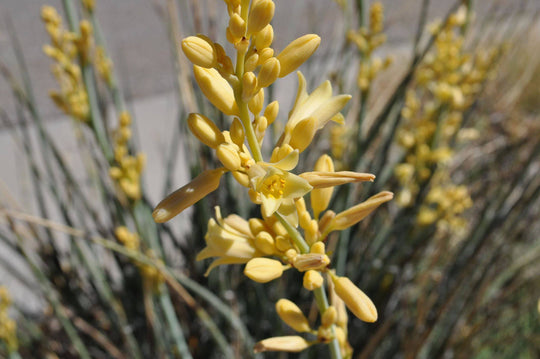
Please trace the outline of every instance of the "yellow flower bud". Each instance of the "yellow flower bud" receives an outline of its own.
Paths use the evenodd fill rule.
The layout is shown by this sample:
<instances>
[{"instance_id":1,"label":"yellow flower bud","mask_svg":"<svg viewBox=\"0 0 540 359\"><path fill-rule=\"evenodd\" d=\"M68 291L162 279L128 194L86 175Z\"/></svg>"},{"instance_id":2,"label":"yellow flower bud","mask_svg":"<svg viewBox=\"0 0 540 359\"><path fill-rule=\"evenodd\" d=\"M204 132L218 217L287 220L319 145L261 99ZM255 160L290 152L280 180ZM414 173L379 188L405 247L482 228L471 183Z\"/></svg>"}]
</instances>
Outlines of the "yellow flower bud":
<instances>
[{"instance_id":1,"label":"yellow flower bud","mask_svg":"<svg viewBox=\"0 0 540 359\"><path fill-rule=\"evenodd\" d=\"M310 196L311 200L311 204L315 218L318 218L320 213L325 210L328 206L330 202L333 192L333 187L326 188L315 188L311 191ZM317 161L314 167L315 171L322 172L334 172L334 164L331 157L325 154L320 157Z\"/></svg>"},{"instance_id":2,"label":"yellow flower bud","mask_svg":"<svg viewBox=\"0 0 540 359\"><path fill-rule=\"evenodd\" d=\"M315 188L325 188L332 187L348 183L361 182L368 181L372 182L375 178L375 175L366 173L359 173L350 171L328 172L306 172L299 175L305 179Z\"/></svg>"},{"instance_id":3,"label":"yellow flower bud","mask_svg":"<svg viewBox=\"0 0 540 359\"><path fill-rule=\"evenodd\" d=\"M254 42L255 48L260 51L261 50L267 48L272 44L274 35L273 29L272 25L269 24L266 26L259 32L255 35Z\"/></svg>"},{"instance_id":4,"label":"yellow flower bud","mask_svg":"<svg viewBox=\"0 0 540 359\"><path fill-rule=\"evenodd\" d=\"M326 253L325 249L325 245L324 242L315 242L310 248L310 253L320 254L324 254Z\"/></svg>"},{"instance_id":5,"label":"yellow flower bud","mask_svg":"<svg viewBox=\"0 0 540 359\"><path fill-rule=\"evenodd\" d=\"M310 291L312 291L316 289L321 287L323 284L324 280L320 272L315 270L309 270L304 273L303 280L303 284L304 288Z\"/></svg>"},{"instance_id":6,"label":"yellow flower bud","mask_svg":"<svg viewBox=\"0 0 540 359\"><path fill-rule=\"evenodd\" d=\"M257 33L267 26L273 18L275 9L275 5L272 0L258 0L253 2L250 11L248 18L248 28L247 32L249 36L252 34Z\"/></svg>"},{"instance_id":7,"label":"yellow flower bud","mask_svg":"<svg viewBox=\"0 0 540 359\"><path fill-rule=\"evenodd\" d=\"M272 101L266 108L264 112L264 115L267 119L269 125L273 123L277 117L279 110L279 105L278 101Z\"/></svg>"},{"instance_id":8,"label":"yellow flower bud","mask_svg":"<svg viewBox=\"0 0 540 359\"><path fill-rule=\"evenodd\" d=\"M275 57L271 57L263 63L260 71L258 75L258 83L259 87L264 88L269 86L276 81L279 75L280 71L280 63Z\"/></svg>"},{"instance_id":9,"label":"yellow flower bud","mask_svg":"<svg viewBox=\"0 0 540 359\"><path fill-rule=\"evenodd\" d=\"M263 231L267 231L267 228L263 220L256 218L252 218L248 221L251 232L255 235Z\"/></svg>"},{"instance_id":10,"label":"yellow flower bud","mask_svg":"<svg viewBox=\"0 0 540 359\"><path fill-rule=\"evenodd\" d=\"M254 352L258 353L266 351L274 351L295 352L299 352L306 349L311 345L305 339L299 336L283 336L281 337L276 337L268 338L257 343L254 348Z\"/></svg>"},{"instance_id":11,"label":"yellow flower bud","mask_svg":"<svg viewBox=\"0 0 540 359\"><path fill-rule=\"evenodd\" d=\"M255 91L257 91L257 79L256 75L252 72L245 72L242 78L242 98L244 101L248 101L255 95Z\"/></svg>"},{"instance_id":12,"label":"yellow flower bud","mask_svg":"<svg viewBox=\"0 0 540 359\"><path fill-rule=\"evenodd\" d=\"M384 203L391 200L393 197L393 193L387 191L383 191L371 197L367 200L336 215L329 224L329 229L324 230L327 232L334 230L343 230L354 225L366 217L379 206Z\"/></svg>"},{"instance_id":13,"label":"yellow flower bud","mask_svg":"<svg viewBox=\"0 0 540 359\"><path fill-rule=\"evenodd\" d=\"M330 259L326 254L312 253L306 254L299 254L294 258L293 265L298 271L303 272L309 270L321 270L327 267L330 263Z\"/></svg>"},{"instance_id":14,"label":"yellow flower bud","mask_svg":"<svg viewBox=\"0 0 540 359\"><path fill-rule=\"evenodd\" d=\"M329 306L328 308L323 314L321 318L321 325L324 327L329 327L334 324L336 323L338 315L336 308L333 306Z\"/></svg>"},{"instance_id":15,"label":"yellow flower bud","mask_svg":"<svg viewBox=\"0 0 540 359\"><path fill-rule=\"evenodd\" d=\"M303 152L311 143L315 134L317 130L316 118L310 117L301 121L293 128L290 139L289 144L292 148L296 149L300 152Z\"/></svg>"},{"instance_id":16,"label":"yellow flower bud","mask_svg":"<svg viewBox=\"0 0 540 359\"><path fill-rule=\"evenodd\" d=\"M238 108L235 99L233 90L229 83L221 76L217 70L213 69L209 69L194 65L194 75L197 82L202 91L211 103L226 115L238 115Z\"/></svg>"},{"instance_id":17,"label":"yellow flower bud","mask_svg":"<svg viewBox=\"0 0 540 359\"><path fill-rule=\"evenodd\" d=\"M244 69L245 72L251 72L255 71L255 70L259 64L259 56L257 53L253 53L247 57L245 62Z\"/></svg>"},{"instance_id":18,"label":"yellow flower bud","mask_svg":"<svg viewBox=\"0 0 540 359\"><path fill-rule=\"evenodd\" d=\"M240 39L245 36L246 32L246 24L245 22L239 14L235 13L230 17L229 24L229 26L230 32L233 37L237 39Z\"/></svg>"},{"instance_id":19,"label":"yellow flower bud","mask_svg":"<svg viewBox=\"0 0 540 359\"><path fill-rule=\"evenodd\" d=\"M265 62L270 58L274 56L274 50L271 48L265 48L261 50L260 50L258 54L259 54L259 59L258 64L261 65Z\"/></svg>"},{"instance_id":20,"label":"yellow flower bud","mask_svg":"<svg viewBox=\"0 0 540 359\"><path fill-rule=\"evenodd\" d=\"M248 107L250 111L251 112L256 115L257 115L261 112L262 108L264 105L264 90L260 89L251 99L248 103Z\"/></svg>"},{"instance_id":21,"label":"yellow flower bud","mask_svg":"<svg viewBox=\"0 0 540 359\"><path fill-rule=\"evenodd\" d=\"M309 324L308 320L297 305L291 301L286 299L279 299L275 306L277 313L283 322L284 322L293 329L298 332L308 332L312 330Z\"/></svg>"},{"instance_id":22,"label":"yellow flower bud","mask_svg":"<svg viewBox=\"0 0 540 359\"><path fill-rule=\"evenodd\" d=\"M235 171L241 168L241 160L237 150L233 144L223 143L218 146L216 150L216 154L218 158L225 168L231 171Z\"/></svg>"},{"instance_id":23,"label":"yellow flower bud","mask_svg":"<svg viewBox=\"0 0 540 359\"><path fill-rule=\"evenodd\" d=\"M283 272L283 266L281 262L277 260L266 258L259 257L250 260L245 266L244 273L246 276L254 281L261 283L265 283L273 280L282 276Z\"/></svg>"},{"instance_id":24,"label":"yellow flower bud","mask_svg":"<svg viewBox=\"0 0 540 359\"><path fill-rule=\"evenodd\" d=\"M152 214L153 217L156 222L161 223L166 222L200 200L205 197L210 193L217 189L221 178L225 171L222 167L218 169L208 170L203 172L189 183L174 192L168 196L157 205Z\"/></svg>"},{"instance_id":25,"label":"yellow flower bud","mask_svg":"<svg viewBox=\"0 0 540 359\"><path fill-rule=\"evenodd\" d=\"M245 138L245 132L242 124L238 118L234 118L230 128L230 133L231 139L235 144L241 148L244 142Z\"/></svg>"},{"instance_id":26,"label":"yellow flower bud","mask_svg":"<svg viewBox=\"0 0 540 359\"><path fill-rule=\"evenodd\" d=\"M274 242L274 238L267 232L265 231L261 231L256 235L255 240L255 246L262 252L266 255L270 255L275 253L276 250Z\"/></svg>"},{"instance_id":27,"label":"yellow flower bud","mask_svg":"<svg viewBox=\"0 0 540 359\"><path fill-rule=\"evenodd\" d=\"M247 188L249 188L250 182L249 177L245 172L235 171L233 172L232 173L233 177L237 180L238 183Z\"/></svg>"},{"instance_id":28,"label":"yellow flower bud","mask_svg":"<svg viewBox=\"0 0 540 359\"><path fill-rule=\"evenodd\" d=\"M277 57L281 65L279 78L283 77L296 70L301 65L313 54L320 44L320 37L314 34L307 34L291 42Z\"/></svg>"},{"instance_id":29,"label":"yellow flower bud","mask_svg":"<svg viewBox=\"0 0 540 359\"><path fill-rule=\"evenodd\" d=\"M190 36L186 38L182 42L182 49L187 58L195 65L205 68L214 68L217 64L217 54L213 42L206 37L207 36L200 35L196 36Z\"/></svg>"},{"instance_id":30,"label":"yellow flower bud","mask_svg":"<svg viewBox=\"0 0 540 359\"><path fill-rule=\"evenodd\" d=\"M376 307L368 296L357 287L346 277L332 277L336 294L341 298L352 313L361 320L367 322L375 322L378 318Z\"/></svg>"},{"instance_id":31,"label":"yellow flower bud","mask_svg":"<svg viewBox=\"0 0 540 359\"><path fill-rule=\"evenodd\" d=\"M221 143L225 142L224 136L217 126L210 119L203 115L195 113L191 113L188 117L187 121L189 129L190 129L194 136L198 138L201 142L210 147L216 149Z\"/></svg>"},{"instance_id":32,"label":"yellow flower bud","mask_svg":"<svg viewBox=\"0 0 540 359\"><path fill-rule=\"evenodd\" d=\"M279 251L284 252L288 250L292 247L290 240L286 237L282 235L278 235L275 239L275 241L276 247Z\"/></svg>"}]
</instances>

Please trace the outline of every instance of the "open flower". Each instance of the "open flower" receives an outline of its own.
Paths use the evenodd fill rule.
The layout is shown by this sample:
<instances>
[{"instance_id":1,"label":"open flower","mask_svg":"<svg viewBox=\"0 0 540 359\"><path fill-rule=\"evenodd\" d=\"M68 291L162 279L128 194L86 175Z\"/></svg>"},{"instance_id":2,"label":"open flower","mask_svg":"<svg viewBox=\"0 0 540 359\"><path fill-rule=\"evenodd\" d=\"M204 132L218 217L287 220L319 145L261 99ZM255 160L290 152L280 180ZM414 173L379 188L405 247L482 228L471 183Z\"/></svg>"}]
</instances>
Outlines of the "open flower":
<instances>
[{"instance_id":1,"label":"open flower","mask_svg":"<svg viewBox=\"0 0 540 359\"><path fill-rule=\"evenodd\" d=\"M281 214L286 216L290 216L294 223L298 223L294 200L297 198L302 197L312 189L312 186L304 179L297 175L287 172L297 166L298 160L298 151L293 151L279 162L275 163L270 163L260 162L251 166L248 171L251 184L251 188L255 193L255 200L261 204L261 210L264 217L269 217L277 211Z\"/></svg>"},{"instance_id":2,"label":"open flower","mask_svg":"<svg viewBox=\"0 0 540 359\"><path fill-rule=\"evenodd\" d=\"M197 255L196 260L201 260L213 257L218 257L212 263L204 275L208 275L210 271L218 265L227 264L239 264L246 263L251 259L263 255L260 251L255 248L254 241L255 238L250 230L248 221L236 215L230 215L224 219L221 217L220 207L215 207L216 219L209 219L207 233L205 237L206 247Z\"/></svg>"},{"instance_id":3,"label":"open flower","mask_svg":"<svg viewBox=\"0 0 540 359\"><path fill-rule=\"evenodd\" d=\"M316 89L312 93L308 95L306 88L306 80L302 73L297 72L299 81L297 94L294 106L289 114L289 118L286 124L285 129L283 134L278 142L279 146L290 143L292 139L292 135L296 126L297 126L304 120L310 118L314 119L314 127L317 130L322 128L340 112L350 99L351 95L344 95L332 96L332 88L329 81L325 81Z\"/></svg>"}]
</instances>

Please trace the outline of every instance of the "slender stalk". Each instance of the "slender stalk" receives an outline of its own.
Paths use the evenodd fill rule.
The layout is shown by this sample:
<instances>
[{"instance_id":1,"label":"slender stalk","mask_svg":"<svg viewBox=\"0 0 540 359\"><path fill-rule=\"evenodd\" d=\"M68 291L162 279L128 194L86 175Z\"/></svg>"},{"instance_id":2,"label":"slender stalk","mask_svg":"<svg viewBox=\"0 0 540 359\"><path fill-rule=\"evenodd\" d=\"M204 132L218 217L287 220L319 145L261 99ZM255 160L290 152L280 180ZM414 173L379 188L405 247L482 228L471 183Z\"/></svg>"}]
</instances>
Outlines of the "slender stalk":
<instances>
[{"instance_id":1,"label":"slender stalk","mask_svg":"<svg viewBox=\"0 0 540 359\"><path fill-rule=\"evenodd\" d=\"M166 291L159 295L159 300L162 308L164 312L170 330L173 337L175 341L175 346L177 351L181 358L190 359L192 358L188 348L187 343L181 327L177 320L176 314L173 307L168 291Z\"/></svg>"},{"instance_id":2,"label":"slender stalk","mask_svg":"<svg viewBox=\"0 0 540 359\"><path fill-rule=\"evenodd\" d=\"M244 65L246 53L245 51L237 51L236 70L236 76L238 80L238 85L235 92L235 98L240 112L239 116L245 130L246 137L254 158L256 162L263 161L262 153L251 122L248 109L248 105L242 98L242 88L243 90L242 80L244 73ZM248 11L250 0L242 0L241 16L247 24Z\"/></svg>"},{"instance_id":3,"label":"slender stalk","mask_svg":"<svg viewBox=\"0 0 540 359\"><path fill-rule=\"evenodd\" d=\"M309 253L310 249L308 245L301 235L282 215L277 212L275 212L275 216L277 217L280 222L285 228L293 240L295 244L300 250L302 254Z\"/></svg>"},{"instance_id":4,"label":"slender stalk","mask_svg":"<svg viewBox=\"0 0 540 359\"><path fill-rule=\"evenodd\" d=\"M82 61L80 61L90 109L89 117L91 122L91 126L100 147L106 159L110 164L114 159L114 155L108 139L99 107L97 91L95 85L94 73L92 67ZM71 31L77 33L78 31L77 25L78 21L77 13L72 0L63 0L63 4Z\"/></svg>"},{"instance_id":5,"label":"slender stalk","mask_svg":"<svg viewBox=\"0 0 540 359\"><path fill-rule=\"evenodd\" d=\"M317 305L322 316L325 313L329 306L325 290L323 285L322 287L318 288L313 291ZM328 343L331 356L332 359L341 359L341 351L338 342L336 338L335 338ZM332 334L335 336L335 327L333 324L331 327Z\"/></svg>"}]
</instances>

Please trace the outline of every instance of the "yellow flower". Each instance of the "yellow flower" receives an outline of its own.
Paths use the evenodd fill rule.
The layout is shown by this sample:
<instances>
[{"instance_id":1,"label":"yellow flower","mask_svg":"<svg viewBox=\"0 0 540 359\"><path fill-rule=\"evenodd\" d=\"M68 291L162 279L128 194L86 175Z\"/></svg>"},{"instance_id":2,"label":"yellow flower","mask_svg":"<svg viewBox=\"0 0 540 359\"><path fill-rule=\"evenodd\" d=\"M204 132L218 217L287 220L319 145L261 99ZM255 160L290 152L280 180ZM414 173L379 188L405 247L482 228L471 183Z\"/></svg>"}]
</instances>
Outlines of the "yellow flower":
<instances>
[{"instance_id":1,"label":"yellow flower","mask_svg":"<svg viewBox=\"0 0 540 359\"><path fill-rule=\"evenodd\" d=\"M313 118L315 122L314 126L317 131L325 126L330 120L337 119L333 117L341 111L350 99L351 95L344 95L332 96L332 88L330 82L326 81L322 84L310 94L307 93L306 86L307 86L305 78L300 71L298 74L299 81L297 94L294 106L291 111L283 134L278 142L279 147L291 142L294 129L304 120L309 118Z\"/></svg>"},{"instance_id":2,"label":"yellow flower","mask_svg":"<svg viewBox=\"0 0 540 359\"><path fill-rule=\"evenodd\" d=\"M269 217L277 211L284 215L289 215L296 216L296 210L294 204L294 199L302 197L312 189L312 186L304 179L287 171L296 167L298 160L298 152L296 149L280 161L276 163L268 163L260 162L249 167L248 173L251 183L251 189L257 193L257 201L260 201L262 213L264 217ZM292 206L293 210L289 210ZM297 219L293 222L297 223Z\"/></svg>"},{"instance_id":3,"label":"yellow flower","mask_svg":"<svg viewBox=\"0 0 540 359\"><path fill-rule=\"evenodd\" d=\"M209 219L207 233L205 236L206 246L197 256L196 260L201 260L213 257L217 257L206 271L205 275L208 275L212 269L219 265L228 264L239 264L246 263L252 259L263 254L254 246L254 237L250 229L247 221L236 215L230 215L223 220L219 207L215 207L216 219Z\"/></svg>"}]
</instances>

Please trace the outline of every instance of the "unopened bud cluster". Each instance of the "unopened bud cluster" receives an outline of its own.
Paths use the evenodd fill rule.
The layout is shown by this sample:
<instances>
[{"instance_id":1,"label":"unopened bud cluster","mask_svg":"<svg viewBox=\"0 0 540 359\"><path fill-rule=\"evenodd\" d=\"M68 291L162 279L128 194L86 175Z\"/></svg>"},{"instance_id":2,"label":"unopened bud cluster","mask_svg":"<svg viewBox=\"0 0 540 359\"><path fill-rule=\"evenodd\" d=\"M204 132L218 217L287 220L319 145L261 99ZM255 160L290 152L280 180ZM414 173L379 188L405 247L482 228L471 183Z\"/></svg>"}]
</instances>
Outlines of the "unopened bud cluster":
<instances>
[{"instance_id":1,"label":"unopened bud cluster","mask_svg":"<svg viewBox=\"0 0 540 359\"><path fill-rule=\"evenodd\" d=\"M89 121L90 109L87 91L83 79L82 68L93 64L102 78L111 86L112 80L112 63L101 46L95 46L93 28L89 20L84 19L80 21L76 32L67 30L62 23L62 19L54 7L48 6L42 6L41 17L50 38L50 44L43 47L45 54L55 61L51 69L60 87L60 91L50 91L50 96L57 107L67 114L80 121L85 122ZM90 14L94 11L94 0L84 0L83 5Z\"/></svg>"},{"instance_id":2,"label":"unopened bud cluster","mask_svg":"<svg viewBox=\"0 0 540 359\"><path fill-rule=\"evenodd\" d=\"M18 349L17 326L16 322L11 318L9 316L8 311L11 305L11 297L6 287L0 285L0 343L2 343L6 346L8 353L14 352Z\"/></svg>"},{"instance_id":3,"label":"unopened bud cluster","mask_svg":"<svg viewBox=\"0 0 540 359\"><path fill-rule=\"evenodd\" d=\"M133 264L138 268L142 278L143 278L146 285L156 292L164 281L164 276L156 267L136 260L132 260ZM130 231L126 226L120 226L115 229L115 235L119 242L130 251L144 253L141 249L141 241L138 234ZM161 262L156 257L153 251L148 249L143 251L147 257L158 262Z\"/></svg>"},{"instance_id":4,"label":"unopened bud cluster","mask_svg":"<svg viewBox=\"0 0 540 359\"><path fill-rule=\"evenodd\" d=\"M361 56L357 78L357 84L362 92L367 92L376 76L383 70L389 67L392 63L392 58L388 56L383 61L381 58L373 56L373 52L379 47L386 42L386 35L383 33L384 29L384 8L381 2L374 2L371 6L369 12L369 27L362 27L356 31L350 30L347 35L348 40L355 44Z\"/></svg>"},{"instance_id":5,"label":"unopened bud cluster","mask_svg":"<svg viewBox=\"0 0 540 359\"><path fill-rule=\"evenodd\" d=\"M132 135L131 126L131 117L127 111L122 111L119 116L119 125L115 135L114 152L114 157L116 164L109 169L109 173L111 177L116 183L123 194L132 200L138 200L141 196L141 174L144 168L146 156L142 153L135 155L130 155L129 141Z\"/></svg>"},{"instance_id":6,"label":"unopened bud cluster","mask_svg":"<svg viewBox=\"0 0 540 359\"><path fill-rule=\"evenodd\" d=\"M472 202L465 187L453 184L448 174L447 165L453 156L452 144L462 129L463 114L473 103L489 75L497 54L496 50L480 51L473 55L464 49L464 40L459 30L466 18L466 7L461 7L456 13L451 15L446 23L433 28L435 44L433 50L428 54L415 73L415 87L407 92L405 104L401 113L405 122L398 132L398 140L405 152L405 160L395 168L395 174L403 188L398 195L398 203L403 206L414 206L419 189L429 182L431 186L419 213L417 220L420 225L430 225L436 223L443 226L460 227L465 223L460 217L464 210L472 206Z\"/></svg>"}]
</instances>

